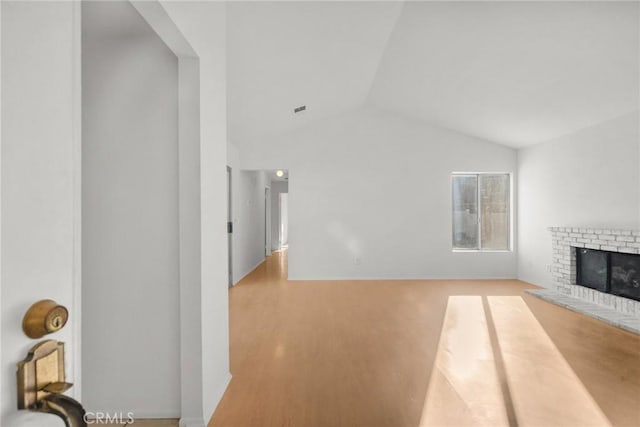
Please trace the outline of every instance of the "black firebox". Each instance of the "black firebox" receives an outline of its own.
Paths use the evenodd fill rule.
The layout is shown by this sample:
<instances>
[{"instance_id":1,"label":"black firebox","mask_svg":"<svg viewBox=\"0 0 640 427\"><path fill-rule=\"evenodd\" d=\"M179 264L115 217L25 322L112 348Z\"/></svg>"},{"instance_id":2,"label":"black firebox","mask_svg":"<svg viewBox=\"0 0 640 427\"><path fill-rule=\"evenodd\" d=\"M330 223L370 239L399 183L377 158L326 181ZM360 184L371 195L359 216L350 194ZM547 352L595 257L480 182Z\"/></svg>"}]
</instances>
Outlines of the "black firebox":
<instances>
[{"instance_id":1,"label":"black firebox","mask_svg":"<svg viewBox=\"0 0 640 427\"><path fill-rule=\"evenodd\" d=\"M604 292L640 301L640 255L580 248L576 248L577 284Z\"/></svg>"}]
</instances>

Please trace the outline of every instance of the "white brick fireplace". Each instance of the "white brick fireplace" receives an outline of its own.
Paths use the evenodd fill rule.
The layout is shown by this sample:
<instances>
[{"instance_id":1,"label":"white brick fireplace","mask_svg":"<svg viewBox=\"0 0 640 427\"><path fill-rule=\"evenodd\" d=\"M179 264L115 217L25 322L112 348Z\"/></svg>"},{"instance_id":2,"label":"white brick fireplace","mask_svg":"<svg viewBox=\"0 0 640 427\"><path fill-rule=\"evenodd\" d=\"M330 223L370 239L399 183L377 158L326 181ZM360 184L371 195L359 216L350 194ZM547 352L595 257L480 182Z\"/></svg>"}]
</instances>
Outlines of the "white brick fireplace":
<instances>
[{"instance_id":1,"label":"white brick fireplace","mask_svg":"<svg viewBox=\"0 0 640 427\"><path fill-rule=\"evenodd\" d=\"M636 316L640 316L640 302L630 299L602 292L586 287L576 285L576 248L584 248L623 253L640 254L640 230L620 230L585 228L566 227L550 227L553 249L552 274L554 287L560 293L601 305L607 306L619 312Z\"/></svg>"}]
</instances>

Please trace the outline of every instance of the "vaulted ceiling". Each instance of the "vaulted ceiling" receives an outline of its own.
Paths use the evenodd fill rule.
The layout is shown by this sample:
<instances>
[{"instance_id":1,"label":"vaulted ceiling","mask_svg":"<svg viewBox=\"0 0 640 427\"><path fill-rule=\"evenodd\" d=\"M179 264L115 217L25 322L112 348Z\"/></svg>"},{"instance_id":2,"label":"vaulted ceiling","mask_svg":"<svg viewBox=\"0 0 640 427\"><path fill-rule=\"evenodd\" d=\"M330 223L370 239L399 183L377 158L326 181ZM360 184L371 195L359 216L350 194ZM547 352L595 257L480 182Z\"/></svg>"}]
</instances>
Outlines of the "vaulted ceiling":
<instances>
[{"instance_id":1,"label":"vaulted ceiling","mask_svg":"<svg viewBox=\"0 0 640 427\"><path fill-rule=\"evenodd\" d=\"M228 107L230 140L239 143L282 132L368 104L513 147L520 147L551 139L638 109L640 86L640 10L637 2L239 2L228 5ZM306 112L294 114L293 109L301 105L307 105Z\"/></svg>"},{"instance_id":2,"label":"vaulted ceiling","mask_svg":"<svg viewBox=\"0 0 640 427\"><path fill-rule=\"evenodd\" d=\"M229 135L232 141L241 141L283 131L360 106L365 101L389 36L403 4L397 2L237 2L227 4L228 70L227 74L228 90ZM293 109L302 105L308 106L305 112L294 115Z\"/></svg>"}]
</instances>

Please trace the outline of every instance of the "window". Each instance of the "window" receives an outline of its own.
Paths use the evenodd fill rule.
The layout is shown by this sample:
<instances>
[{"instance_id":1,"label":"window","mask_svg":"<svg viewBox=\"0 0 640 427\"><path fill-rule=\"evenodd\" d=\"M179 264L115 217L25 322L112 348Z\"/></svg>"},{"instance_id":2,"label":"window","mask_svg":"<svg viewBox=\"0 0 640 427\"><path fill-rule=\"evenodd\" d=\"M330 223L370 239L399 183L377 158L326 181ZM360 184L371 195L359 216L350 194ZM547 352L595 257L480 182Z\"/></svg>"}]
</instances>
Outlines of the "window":
<instances>
[{"instance_id":1,"label":"window","mask_svg":"<svg viewBox=\"0 0 640 427\"><path fill-rule=\"evenodd\" d=\"M499 174L479 173L457 173L452 175L452 237L454 250L510 250L510 175L506 173Z\"/></svg>"}]
</instances>

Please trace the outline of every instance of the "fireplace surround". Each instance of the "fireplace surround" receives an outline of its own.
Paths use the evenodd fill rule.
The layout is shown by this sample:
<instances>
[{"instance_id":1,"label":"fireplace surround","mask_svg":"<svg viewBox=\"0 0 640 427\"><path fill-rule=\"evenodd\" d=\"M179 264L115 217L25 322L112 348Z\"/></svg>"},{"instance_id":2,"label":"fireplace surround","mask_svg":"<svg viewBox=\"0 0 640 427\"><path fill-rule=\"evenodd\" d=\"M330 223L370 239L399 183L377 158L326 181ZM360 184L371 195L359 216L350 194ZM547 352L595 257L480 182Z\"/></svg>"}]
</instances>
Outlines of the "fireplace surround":
<instances>
[{"instance_id":1,"label":"fireplace surround","mask_svg":"<svg viewBox=\"0 0 640 427\"><path fill-rule=\"evenodd\" d=\"M583 248L574 248L576 253L577 285L591 288L599 291L640 301L640 255Z\"/></svg>"},{"instance_id":2,"label":"fireplace surround","mask_svg":"<svg viewBox=\"0 0 640 427\"><path fill-rule=\"evenodd\" d=\"M640 254L640 230L620 230L568 227L551 227L553 252L551 270L554 289L563 294L601 305L607 306L619 312L636 316L640 316L640 301L633 299L635 295L635 289L631 289L631 296L628 289L620 291L620 282L625 280L633 285L637 277L634 268L635 258L628 259L624 255L628 254L635 255ZM578 260L586 255L590 257L596 267L589 278L587 286L581 286L578 281L579 269ZM603 277L602 272L598 273L598 266L602 266L606 270ZM612 263L612 257L617 265L614 271ZM610 292L615 288L615 292L623 295L616 295ZM585 271L581 271L581 280Z\"/></svg>"}]
</instances>

